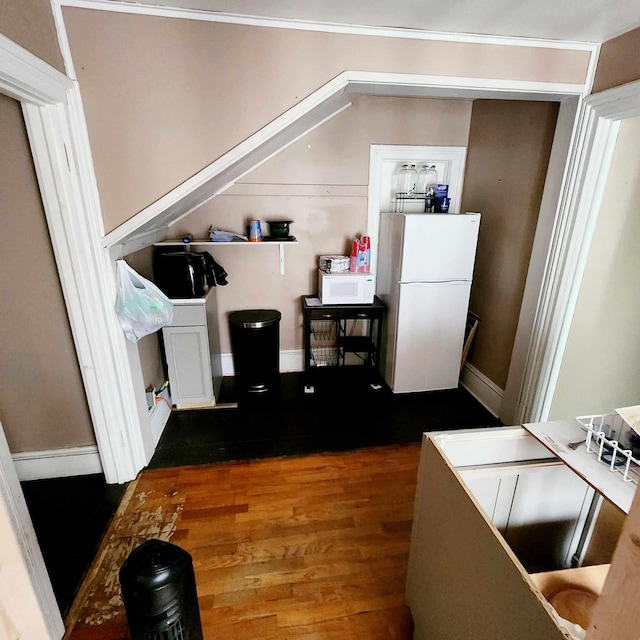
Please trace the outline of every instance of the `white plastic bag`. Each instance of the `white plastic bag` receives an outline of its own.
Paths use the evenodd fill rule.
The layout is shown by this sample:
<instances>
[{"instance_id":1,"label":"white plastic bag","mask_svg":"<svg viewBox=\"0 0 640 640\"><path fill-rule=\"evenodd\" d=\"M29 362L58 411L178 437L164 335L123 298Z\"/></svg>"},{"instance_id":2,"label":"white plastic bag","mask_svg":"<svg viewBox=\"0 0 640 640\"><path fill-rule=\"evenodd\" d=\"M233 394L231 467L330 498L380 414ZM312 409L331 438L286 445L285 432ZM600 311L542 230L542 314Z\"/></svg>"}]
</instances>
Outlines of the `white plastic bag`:
<instances>
[{"instance_id":1,"label":"white plastic bag","mask_svg":"<svg viewBox=\"0 0 640 640\"><path fill-rule=\"evenodd\" d=\"M162 327L171 324L173 317L173 303L155 284L142 277L123 260L118 260L116 264L117 270L117 285L116 312L121 326L127 339L135 343L141 338L158 330Z\"/></svg>"}]
</instances>

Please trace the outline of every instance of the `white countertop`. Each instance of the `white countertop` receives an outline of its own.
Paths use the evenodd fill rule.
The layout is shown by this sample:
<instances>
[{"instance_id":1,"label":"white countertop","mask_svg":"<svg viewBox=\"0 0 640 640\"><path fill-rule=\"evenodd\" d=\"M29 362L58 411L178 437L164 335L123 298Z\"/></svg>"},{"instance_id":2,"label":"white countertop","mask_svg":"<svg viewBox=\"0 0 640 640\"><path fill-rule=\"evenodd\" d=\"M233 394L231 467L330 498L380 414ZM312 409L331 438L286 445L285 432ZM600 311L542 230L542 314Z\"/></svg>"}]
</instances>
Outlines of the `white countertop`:
<instances>
[{"instance_id":1,"label":"white countertop","mask_svg":"<svg viewBox=\"0 0 640 640\"><path fill-rule=\"evenodd\" d=\"M586 439L586 432L577 421L562 420L549 422L524 424L523 426L538 440L564 462L590 485L626 513L628 513L637 488L635 483L623 481L620 471L611 471L608 465L598 460L594 453L588 453L583 443L574 450L568 449L568 444Z\"/></svg>"}]
</instances>

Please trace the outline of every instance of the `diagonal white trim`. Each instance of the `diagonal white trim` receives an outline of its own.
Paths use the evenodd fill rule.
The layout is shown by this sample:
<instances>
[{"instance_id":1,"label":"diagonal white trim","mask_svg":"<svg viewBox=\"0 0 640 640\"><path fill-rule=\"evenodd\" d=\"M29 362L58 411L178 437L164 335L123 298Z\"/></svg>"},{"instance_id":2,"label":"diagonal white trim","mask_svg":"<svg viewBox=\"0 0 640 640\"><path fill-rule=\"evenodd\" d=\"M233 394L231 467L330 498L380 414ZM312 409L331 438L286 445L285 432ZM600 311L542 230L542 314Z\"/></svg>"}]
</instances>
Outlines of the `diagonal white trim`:
<instances>
[{"instance_id":1,"label":"diagonal white trim","mask_svg":"<svg viewBox=\"0 0 640 640\"><path fill-rule=\"evenodd\" d=\"M345 71L186 181L106 235L103 242L106 248L122 244L172 225L212 198L228 189L239 179L308 133L349 107L351 94L406 95L423 96L488 97L561 100L570 95L581 95L585 88L581 85L572 85L424 75Z\"/></svg>"},{"instance_id":2,"label":"diagonal white trim","mask_svg":"<svg viewBox=\"0 0 640 640\"><path fill-rule=\"evenodd\" d=\"M43 105L56 103L64 100L67 92L72 86L70 79L54 68L5 36L0 33L0 92L21 101L27 101L33 104Z\"/></svg>"},{"instance_id":3,"label":"diagonal white trim","mask_svg":"<svg viewBox=\"0 0 640 640\"><path fill-rule=\"evenodd\" d=\"M162 6L114 0L54 0L64 6L105 11L134 14L254 26L346 34L453 42L485 44L537 48L544 48L587 51L595 51L598 45L594 43L577 42L531 38L428 31L417 29L393 27L383 27L269 17Z\"/></svg>"},{"instance_id":4,"label":"diagonal white trim","mask_svg":"<svg viewBox=\"0 0 640 640\"><path fill-rule=\"evenodd\" d=\"M248 173L308 133L351 106L348 96L344 94L344 81L337 79L332 81L227 153L105 236L103 243L106 248L122 243L139 234L141 230L146 233L165 226L170 226L210 199L223 192Z\"/></svg>"}]
</instances>

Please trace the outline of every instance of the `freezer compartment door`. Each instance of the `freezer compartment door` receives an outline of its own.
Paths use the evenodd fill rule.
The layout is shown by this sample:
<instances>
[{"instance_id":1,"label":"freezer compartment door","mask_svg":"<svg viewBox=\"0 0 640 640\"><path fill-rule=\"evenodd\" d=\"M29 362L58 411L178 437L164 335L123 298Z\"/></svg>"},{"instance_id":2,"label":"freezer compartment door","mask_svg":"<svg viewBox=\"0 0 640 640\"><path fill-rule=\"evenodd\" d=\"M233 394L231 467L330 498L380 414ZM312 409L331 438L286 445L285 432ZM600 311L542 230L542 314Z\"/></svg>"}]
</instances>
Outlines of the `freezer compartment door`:
<instances>
[{"instance_id":1,"label":"freezer compartment door","mask_svg":"<svg viewBox=\"0 0 640 640\"><path fill-rule=\"evenodd\" d=\"M402 257L399 282L414 282L456 280L472 280L480 221L480 214L404 214L404 229L402 241Z\"/></svg>"},{"instance_id":2,"label":"freezer compartment door","mask_svg":"<svg viewBox=\"0 0 640 640\"><path fill-rule=\"evenodd\" d=\"M400 285L400 290L397 319L396 345L391 387L395 393L416 392L455 388L458 384L471 284L468 280L439 283L413 283Z\"/></svg>"}]
</instances>

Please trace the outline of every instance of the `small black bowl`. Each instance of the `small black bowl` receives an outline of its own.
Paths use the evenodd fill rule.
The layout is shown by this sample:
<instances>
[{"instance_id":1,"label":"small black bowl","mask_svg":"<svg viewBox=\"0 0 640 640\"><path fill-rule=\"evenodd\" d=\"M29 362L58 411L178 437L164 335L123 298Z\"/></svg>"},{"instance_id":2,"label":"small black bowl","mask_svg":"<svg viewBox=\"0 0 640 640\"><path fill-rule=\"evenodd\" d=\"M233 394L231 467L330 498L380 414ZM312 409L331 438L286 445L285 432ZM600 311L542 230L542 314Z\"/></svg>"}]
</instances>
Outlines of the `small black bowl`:
<instances>
[{"instance_id":1,"label":"small black bowl","mask_svg":"<svg viewBox=\"0 0 640 640\"><path fill-rule=\"evenodd\" d=\"M271 237L274 238L281 239L289 237L290 233L290 224L294 221L278 221L274 220L270 221L268 219L267 223L269 224Z\"/></svg>"}]
</instances>

